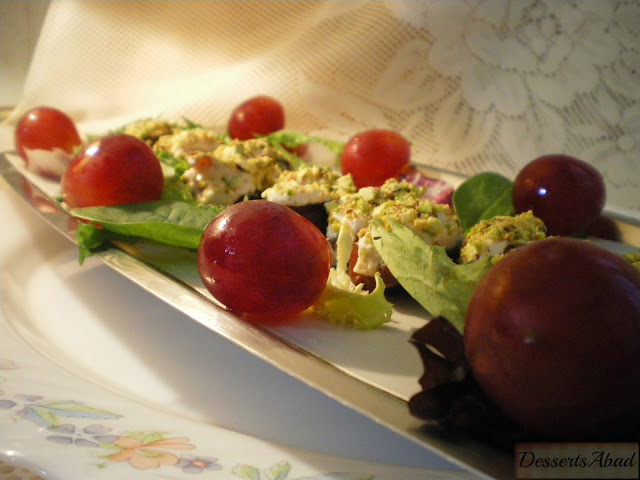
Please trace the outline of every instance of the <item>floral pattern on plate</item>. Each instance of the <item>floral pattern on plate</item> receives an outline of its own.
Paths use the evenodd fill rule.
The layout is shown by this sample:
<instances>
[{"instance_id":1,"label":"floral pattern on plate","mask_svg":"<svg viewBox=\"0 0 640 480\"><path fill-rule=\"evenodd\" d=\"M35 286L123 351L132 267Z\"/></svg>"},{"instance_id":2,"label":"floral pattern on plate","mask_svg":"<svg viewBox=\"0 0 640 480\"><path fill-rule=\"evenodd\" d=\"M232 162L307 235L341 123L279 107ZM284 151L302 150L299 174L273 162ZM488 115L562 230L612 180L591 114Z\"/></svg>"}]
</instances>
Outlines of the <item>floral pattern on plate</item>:
<instances>
[{"instance_id":1,"label":"floral pattern on plate","mask_svg":"<svg viewBox=\"0 0 640 480\"><path fill-rule=\"evenodd\" d=\"M398 478L393 475L400 475L408 480L422 478L426 471L401 467L375 466L356 461L327 459L312 467L316 471L320 464L327 469L323 472L309 472L305 454L293 453L290 458L284 459L281 451L268 452L271 446L267 444L266 451L257 453L250 437L242 438L243 458L248 461L219 458L215 451L220 445L219 440L229 441L235 433L213 427L213 437L217 437L215 442L195 441L188 432L175 433L172 429L138 430L139 421L135 416L96 406L106 400L100 395L96 403L58 398L53 394L43 395L33 392L37 387L30 387L28 393L21 389L25 378L34 378L29 359L22 366L21 361L0 357L0 425L32 424L30 437L43 439L52 446L48 456L64 458L72 470L74 461L86 465L87 461L98 472L104 473L113 469L114 479L128 472L157 472L161 478L188 478L196 473L215 478L238 478L248 480L365 480ZM472 478L471 474L433 470L429 478L439 479L456 478ZM0 434L0 454L8 452L6 440ZM0 330L4 341L11 333L3 329L4 321L0 316ZM159 416L157 426L169 426L170 421ZM273 459L264 464L265 453ZM382 469L386 474L378 475L376 469ZM346 466L357 468L331 469ZM262 449L266 445L257 439ZM310 453L313 459L317 460L318 456ZM190 429L187 422L185 430Z\"/></svg>"},{"instance_id":2,"label":"floral pattern on plate","mask_svg":"<svg viewBox=\"0 0 640 480\"><path fill-rule=\"evenodd\" d=\"M99 460L95 465L99 468L106 468L110 462L126 462L134 469L142 470L175 467L190 474L223 470L223 466L216 457L182 454L177 452L196 449L187 437L175 437L159 431L136 432L122 431L106 424L107 421L122 421L125 416L92 407L82 402L65 400L50 400L38 395L26 394L16 394L12 395L0 390L0 411L11 416L14 421L28 421L45 428L40 430L47 440L58 445L85 447ZM281 480L290 479L291 462L282 461L262 471L268 480ZM247 480L258 480L262 478L260 468L244 464L231 466L231 474ZM375 479L373 475L349 473L329 473L312 477L315 479L358 480ZM0 370L8 368L15 370L15 362L5 360L0 363ZM82 420L104 420L101 424L91 423L83 427Z\"/></svg>"}]
</instances>

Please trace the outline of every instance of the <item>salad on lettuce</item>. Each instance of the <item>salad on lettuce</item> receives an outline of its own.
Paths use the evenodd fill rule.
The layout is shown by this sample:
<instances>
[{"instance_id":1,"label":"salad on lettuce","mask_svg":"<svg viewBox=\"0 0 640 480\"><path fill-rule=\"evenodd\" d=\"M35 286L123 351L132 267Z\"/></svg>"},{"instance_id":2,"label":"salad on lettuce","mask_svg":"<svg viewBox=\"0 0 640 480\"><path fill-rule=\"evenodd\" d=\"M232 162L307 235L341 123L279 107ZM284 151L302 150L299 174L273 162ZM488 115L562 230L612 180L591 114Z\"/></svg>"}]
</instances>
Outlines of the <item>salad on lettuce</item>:
<instances>
[{"instance_id":1,"label":"salad on lettuce","mask_svg":"<svg viewBox=\"0 0 640 480\"><path fill-rule=\"evenodd\" d=\"M232 138L228 132L212 130L187 119L177 122L155 119L142 119L108 133L138 138L148 146L161 165L162 193L159 199L108 206L69 207L71 215L78 219L77 239L80 263L109 242L129 243L143 241L196 250L205 229L227 206L254 199L263 199L287 206L312 221L325 235L333 251L334 263L323 295L308 311L335 324L349 325L359 329L377 328L390 320L392 307L385 294L389 289L404 290L433 316L443 316L462 332L467 305L476 285L496 261L513 249L547 237L545 223L530 211L515 214L513 182L499 173L485 172L473 176L454 188L445 182L426 176L403 156L398 159L359 158L359 150L353 146L354 137L345 143L283 129L241 139ZM398 142L400 155L404 155L406 143L392 131L376 130L366 132L368 141ZM353 175L360 177L397 167L381 185L357 187ZM310 147L321 148L325 154L322 165L306 154ZM349 159L360 171L344 169L345 151L352 155Z\"/></svg>"},{"instance_id":2,"label":"salad on lettuce","mask_svg":"<svg viewBox=\"0 0 640 480\"><path fill-rule=\"evenodd\" d=\"M117 131L136 136L149 144L160 161L165 181L162 198L156 201L115 206L75 208L70 213L80 220L77 235L80 263L108 242L150 242L196 250L206 226L229 205L257 197L285 204L305 215L311 211L325 219L314 223L324 230L334 252L335 262L321 298L306 312L335 324L349 325L357 329L378 328L391 320L392 305L384 295L388 288L402 288L433 316L444 316L462 332L466 307L475 286L500 255L520 244L544 238L544 224L528 225L530 231L524 236L511 201L512 182L497 173L483 173L470 178L456 189L440 180L432 179L413 168L377 187L356 188L350 176L342 174L334 166L316 165L300 154L301 148L316 143L331 153L338 166L343 143L284 130L248 140L239 141L186 120L182 124L146 119L123 127ZM491 227L497 217L501 223L499 227ZM472 231L483 225L480 236ZM471 250L477 255L460 255Z\"/></svg>"}]
</instances>

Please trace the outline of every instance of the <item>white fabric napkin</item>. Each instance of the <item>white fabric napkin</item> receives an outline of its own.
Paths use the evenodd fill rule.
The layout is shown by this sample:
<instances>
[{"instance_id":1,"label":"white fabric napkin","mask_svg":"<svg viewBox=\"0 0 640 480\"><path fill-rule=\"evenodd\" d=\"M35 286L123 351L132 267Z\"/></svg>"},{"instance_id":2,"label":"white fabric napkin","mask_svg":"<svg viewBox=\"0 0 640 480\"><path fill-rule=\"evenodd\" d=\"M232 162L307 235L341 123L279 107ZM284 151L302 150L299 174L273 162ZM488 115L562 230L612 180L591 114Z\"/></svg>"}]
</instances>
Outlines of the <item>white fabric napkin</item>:
<instances>
[{"instance_id":1,"label":"white fabric napkin","mask_svg":"<svg viewBox=\"0 0 640 480\"><path fill-rule=\"evenodd\" d=\"M142 117L186 118L210 126L224 126L233 106L255 94L270 94L285 105L287 128L343 140L367 128L395 128L413 142L413 161L468 174L490 169L514 178L520 167L539 155L560 152L574 155L593 164L606 176L608 211L640 220L640 3L613 0L569 1L492 0L472 2L390 0L373 2L261 1L188 1L54 1L49 10L26 81L23 98L3 128L10 128L27 108L48 104L70 113L84 133L101 133Z\"/></svg>"}]
</instances>

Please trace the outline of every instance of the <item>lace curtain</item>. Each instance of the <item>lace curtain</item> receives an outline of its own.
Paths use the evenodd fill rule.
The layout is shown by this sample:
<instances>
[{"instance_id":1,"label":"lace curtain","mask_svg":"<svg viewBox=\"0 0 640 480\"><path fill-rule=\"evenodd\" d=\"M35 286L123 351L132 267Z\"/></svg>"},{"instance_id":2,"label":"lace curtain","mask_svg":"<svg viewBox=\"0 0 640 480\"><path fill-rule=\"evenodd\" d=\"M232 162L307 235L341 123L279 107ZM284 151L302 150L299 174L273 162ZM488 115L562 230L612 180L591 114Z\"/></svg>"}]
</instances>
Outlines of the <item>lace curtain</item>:
<instances>
[{"instance_id":1,"label":"lace curtain","mask_svg":"<svg viewBox=\"0 0 640 480\"><path fill-rule=\"evenodd\" d=\"M59 1L51 5L26 82L24 97L9 123L28 107L48 103L71 113L85 133L102 132L140 117L187 118L208 125L224 125L232 106L254 94L269 93L285 104L288 128L345 140L362 129L395 128L412 141L414 162L469 174L491 169L511 177L527 162L544 153L569 153L590 162L604 174L608 186L607 209L640 220L640 2L619 0L521 0L449 1L419 0L415 1L153 2Z\"/></svg>"}]
</instances>

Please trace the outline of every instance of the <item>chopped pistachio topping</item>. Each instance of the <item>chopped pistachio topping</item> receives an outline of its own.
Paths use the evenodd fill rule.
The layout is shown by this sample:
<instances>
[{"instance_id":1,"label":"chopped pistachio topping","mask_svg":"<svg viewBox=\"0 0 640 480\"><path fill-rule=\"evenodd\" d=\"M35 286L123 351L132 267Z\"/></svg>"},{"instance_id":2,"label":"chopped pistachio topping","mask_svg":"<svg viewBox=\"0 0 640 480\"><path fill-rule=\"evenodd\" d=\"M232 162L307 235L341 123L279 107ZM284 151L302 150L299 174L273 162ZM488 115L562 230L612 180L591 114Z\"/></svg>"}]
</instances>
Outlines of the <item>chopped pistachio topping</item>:
<instances>
[{"instance_id":1,"label":"chopped pistachio topping","mask_svg":"<svg viewBox=\"0 0 640 480\"><path fill-rule=\"evenodd\" d=\"M470 230L462 247L460 258L462 263L470 263L487 256L500 256L517 247L546 238L546 229L544 223L530 211L514 216L498 216L488 220L481 221Z\"/></svg>"},{"instance_id":2,"label":"chopped pistachio topping","mask_svg":"<svg viewBox=\"0 0 640 480\"><path fill-rule=\"evenodd\" d=\"M356 190L350 175L342 175L328 167L312 165L305 165L295 170L285 171L280 175L272 187L268 188L262 193L262 197L270 201L290 206L299 206L324 203L339 200L342 196L352 193Z\"/></svg>"}]
</instances>

